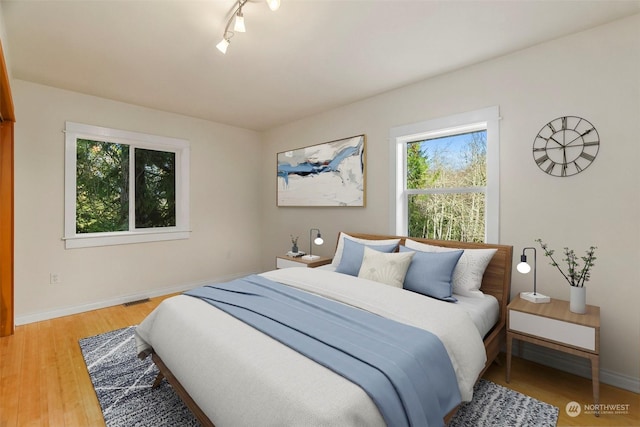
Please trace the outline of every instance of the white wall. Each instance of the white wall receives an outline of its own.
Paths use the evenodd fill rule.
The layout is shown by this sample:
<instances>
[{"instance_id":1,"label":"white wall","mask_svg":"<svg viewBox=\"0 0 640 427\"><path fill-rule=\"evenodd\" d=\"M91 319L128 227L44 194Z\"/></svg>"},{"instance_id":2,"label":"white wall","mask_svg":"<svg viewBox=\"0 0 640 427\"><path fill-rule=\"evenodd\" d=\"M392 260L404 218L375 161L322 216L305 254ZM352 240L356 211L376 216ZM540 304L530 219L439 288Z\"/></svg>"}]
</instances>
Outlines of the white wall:
<instances>
[{"instance_id":1,"label":"white wall","mask_svg":"<svg viewBox=\"0 0 640 427\"><path fill-rule=\"evenodd\" d=\"M260 138L255 132L93 97L13 79L12 88L17 120L15 127L15 300L16 324L115 303L140 296L161 294L189 287L207 280L217 280L257 271L260 265L258 241L260 234L259 172ZM189 140L191 144L191 237L185 240L66 250L62 240L64 220L64 124L66 120ZM60 273L61 285L49 285L50 272Z\"/></svg>"},{"instance_id":2,"label":"white wall","mask_svg":"<svg viewBox=\"0 0 640 427\"><path fill-rule=\"evenodd\" d=\"M263 241L263 268L273 268L275 256L289 250L289 234L299 234L301 247L307 248L310 227L319 227L330 242L313 252L331 256L339 230L388 233L389 229L389 128L495 105L499 105L502 118L500 160L501 187L500 218L500 243L514 245L515 262L523 247L535 245L534 239L542 238L560 253L565 245L581 253L591 245L597 246L597 259L587 291L587 303L601 306L601 363L603 380L639 391L640 289L640 175L638 171L640 123L640 15L622 20L431 79L274 129L264 134L265 152L262 165ZM367 208L276 208L276 152L332 140L362 133L367 135ZM539 170L532 158L533 139L543 125L553 119L565 115L585 117L596 126L601 138L601 149L595 162L581 174L567 178L552 177ZM569 299L569 286L538 251L538 283L540 291L555 298ZM513 270L512 296L532 288L532 278L519 274Z\"/></svg>"}]
</instances>

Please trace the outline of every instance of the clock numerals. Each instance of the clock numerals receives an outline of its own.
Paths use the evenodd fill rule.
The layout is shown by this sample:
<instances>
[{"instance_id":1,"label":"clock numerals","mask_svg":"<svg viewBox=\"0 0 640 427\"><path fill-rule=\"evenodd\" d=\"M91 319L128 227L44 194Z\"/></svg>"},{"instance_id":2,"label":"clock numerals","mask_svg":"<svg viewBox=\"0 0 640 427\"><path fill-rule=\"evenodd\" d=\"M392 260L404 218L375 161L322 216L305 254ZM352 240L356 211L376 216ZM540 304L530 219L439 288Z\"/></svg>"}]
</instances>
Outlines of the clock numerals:
<instances>
[{"instance_id":1,"label":"clock numerals","mask_svg":"<svg viewBox=\"0 0 640 427\"><path fill-rule=\"evenodd\" d=\"M566 130L567 128L567 118L566 116L561 118L561 126L562 130Z\"/></svg>"},{"instance_id":2,"label":"clock numerals","mask_svg":"<svg viewBox=\"0 0 640 427\"><path fill-rule=\"evenodd\" d=\"M598 132L594 126L587 120L576 116L561 116L545 124L535 138L533 145L533 156L537 166L544 172L550 175L558 177L568 177L582 172L594 161L598 153L600 142Z\"/></svg>"},{"instance_id":3,"label":"clock numerals","mask_svg":"<svg viewBox=\"0 0 640 427\"><path fill-rule=\"evenodd\" d=\"M582 122L584 120L581 118L579 118L578 123L577 121L575 128L574 126L573 130L576 130Z\"/></svg>"},{"instance_id":4,"label":"clock numerals","mask_svg":"<svg viewBox=\"0 0 640 427\"><path fill-rule=\"evenodd\" d=\"M539 166L540 166L548 160L549 160L548 154L547 156L546 154L540 157L535 160L538 165Z\"/></svg>"},{"instance_id":5,"label":"clock numerals","mask_svg":"<svg viewBox=\"0 0 640 427\"><path fill-rule=\"evenodd\" d=\"M552 161L550 161L550 163L545 170L548 174L552 174L555 167L558 163L556 163Z\"/></svg>"},{"instance_id":6,"label":"clock numerals","mask_svg":"<svg viewBox=\"0 0 640 427\"><path fill-rule=\"evenodd\" d=\"M580 153L579 157L581 157L591 162L594 160L595 160L595 156L589 154L583 151L583 152Z\"/></svg>"},{"instance_id":7,"label":"clock numerals","mask_svg":"<svg viewBox=\"0 0 640 427\"><path fill-rule=\"evenodd\" d=\"M550 122L547 124L547 128L548 126L552 132L553 133L551 134L556 133L556 131L555 127L554 127L552 122Z\"/></svg>"}]
</instances>

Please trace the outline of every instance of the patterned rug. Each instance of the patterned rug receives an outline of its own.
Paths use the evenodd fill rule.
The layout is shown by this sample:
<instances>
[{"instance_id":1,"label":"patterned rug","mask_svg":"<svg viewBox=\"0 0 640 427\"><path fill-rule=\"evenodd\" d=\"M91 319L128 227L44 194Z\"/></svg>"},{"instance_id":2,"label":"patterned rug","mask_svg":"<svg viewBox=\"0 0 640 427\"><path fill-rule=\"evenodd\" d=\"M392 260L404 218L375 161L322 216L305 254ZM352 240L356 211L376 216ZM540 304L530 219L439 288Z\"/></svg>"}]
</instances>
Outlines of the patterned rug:
<instances>
[{"instance_id":1,"label":"patterned rug","mask_svg":"<svg viewBox=\"0 0 640 427\"><path fill-rule=\"evenodd\" d=\"M473 401L462 404L448 425L448 427L473 427L482 426L487 427L516 426L520 427L547 426L556 426L559 412L559 408L481 378L474 388Z\"/></svg>"},{"instance_id":2,"label":"patterned rug","mask_svg":"<svg viewBox=\"0 0 640 427\"><path fill-rule=\"evenodd\" d=\"M199 426L199 423L165 380L157 389L150 389L158 372L150 357L144 360L137 359L134 335L134 327L128 327L92 337L81 339L80 346L87 368L101 407L107 427L184 427ZM462 405L447 427L507 426L511 427L556 426L559 409L548 404L488 381L482 379L476 384L473 401Z\"/></svg>"}]
</instances>

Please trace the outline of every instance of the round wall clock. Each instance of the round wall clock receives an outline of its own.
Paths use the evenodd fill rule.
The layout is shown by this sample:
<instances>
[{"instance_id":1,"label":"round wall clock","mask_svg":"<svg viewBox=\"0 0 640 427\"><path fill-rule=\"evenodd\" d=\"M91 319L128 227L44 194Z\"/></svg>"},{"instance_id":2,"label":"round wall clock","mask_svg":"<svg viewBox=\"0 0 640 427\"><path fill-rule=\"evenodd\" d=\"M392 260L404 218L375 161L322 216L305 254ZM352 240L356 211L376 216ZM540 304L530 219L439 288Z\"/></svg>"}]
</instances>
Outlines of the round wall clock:
<instances>
[{"instance_id":1,"label":"round wall clock","mask_svg":"<svg viewBox=\"0 0 640 427\"><path fill-rule=\"evenodd\" d=\"M541 170L552 176L563 177L571 176L580 173L594 161L598 153L600 140L598 133L593 125L586 119L574 116L563 116L549 122L542 128L534 139L533 148L533 156L536 163Z\"/></svg>"}]
</instances>

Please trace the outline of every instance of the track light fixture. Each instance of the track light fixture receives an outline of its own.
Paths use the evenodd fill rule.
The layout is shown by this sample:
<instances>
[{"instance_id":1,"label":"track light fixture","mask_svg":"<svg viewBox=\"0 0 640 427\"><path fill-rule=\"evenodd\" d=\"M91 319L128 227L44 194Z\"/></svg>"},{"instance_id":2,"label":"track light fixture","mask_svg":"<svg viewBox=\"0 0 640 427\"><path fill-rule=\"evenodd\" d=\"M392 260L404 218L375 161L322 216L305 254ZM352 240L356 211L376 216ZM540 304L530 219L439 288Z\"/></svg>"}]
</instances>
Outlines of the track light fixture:
<instances>
[{"instance_id":1,"label":"track light fixture","mask_svg":"<svg viewBox=\"0 0 640 427\"><path fill-rule=\"evenodd\" d=\"M266 0L270 10L275 11L280 7L280 0Z\"/></svg>"},{"instance_id":2,"label":"track light fixture","mask_svg":"<svg viewBox=\"0 0 640 427\"><path fill-rule=\"evenodd\" d=\"M241 10L239 10L236 15L234 27L234 31L241 32L246 32L246 31L243 14Z\"/></svg>"},{"instance_id":3,"label":"track light fixture","mask_svg":"<svg viewBox=\"0 0 640 427\"><path fill-rule=\"evenodd\" d=\"M243 10L242 10L246 3L254 0L237 0L230 18L225 27L222 39L215 47L222 53L225 54L230 44L230 39L234 36L235 32L246 32ZM280 0L266 0L267 3L270 10L275 11L280 7ZM232 21L234 23L233 30L230 29Z\"/></svg>"}]
</instances>

